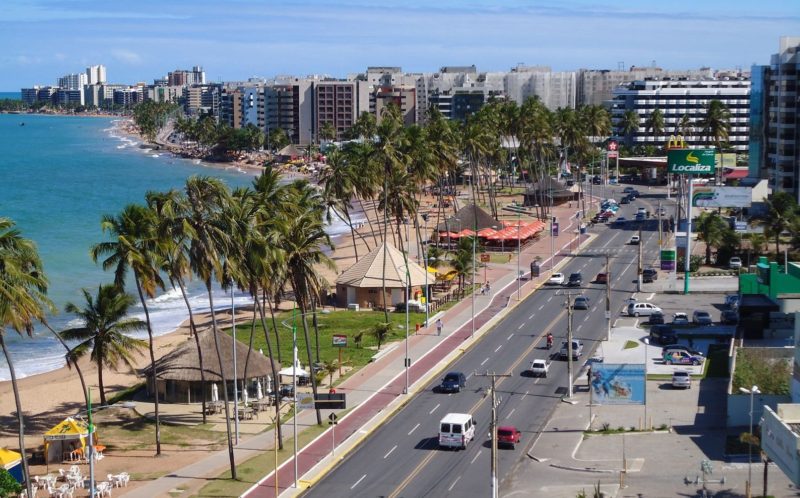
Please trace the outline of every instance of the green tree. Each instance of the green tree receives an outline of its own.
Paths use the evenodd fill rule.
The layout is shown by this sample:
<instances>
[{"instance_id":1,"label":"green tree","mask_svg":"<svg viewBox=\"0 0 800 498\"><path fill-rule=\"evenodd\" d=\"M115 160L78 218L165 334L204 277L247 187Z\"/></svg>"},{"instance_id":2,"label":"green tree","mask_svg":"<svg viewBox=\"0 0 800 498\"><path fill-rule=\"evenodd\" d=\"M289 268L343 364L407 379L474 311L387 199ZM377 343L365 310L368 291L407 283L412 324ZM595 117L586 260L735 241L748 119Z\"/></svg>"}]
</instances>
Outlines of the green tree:
<instances>
[{"instance_id":1,"label":"green tree","mask_svg":"<svg viewBox=\"0 0 800 498\"><path fill-rule=\"evenodd\" d=\"M337 137L337 133L336 129L330 121L325 121L320 130L320 137L322 140L331 141Z\"/></svg>"},{"instance_id":2,"label":"green tree","mask_svg":"<svg viewBox=\"0 0 800 498\"><path fill-rule=\"evenodd\" d=\"M269 151L278 151L286 146L291 143L290 139L285 130L278 128L272 128L269 132L267 136L267 142Z\"/></svg>"},{"instance_id":3,"label":"green tree","mask_svg":"<svg viewBox=\"0 0 800 498\"><path fill-rule=\"evenodd\" d=\"M52 305L46 296L48 284L36 246L32 241L23 237L10 218L0 218L0 324L0 344L9 369L14 396L18 428L18 436L20 452L24 457L26 453L24 437L25 433L23 414L13 361L5 341L5 333L10 329L22 335L32 336L34 321L43 321L45 313L52 310ZM27 484L28 496L32 496L31 482L27 458L22 458L23 476Z\"/></svg>"},{"instance_id":4,"label":"green tree","mask_svg":"<svg viewBox=\"0 0 800 498\"><path fill-rule=\"evenodd\" d=\"M638 132L640 127L639 116L636 110L630 109L625 111L618 124L618 128L625 137L628 144L632 143L632 135Z\"/></svg>"},{"instance_id":5,"label":"green tree","mask_svg":"<svg viewBox=\"0 0 800 498\"><path fill-rule=\"evenodd\" d=\"M18 496L22 492L23 488L9 472L0 466L0 498L10 498Z\"/></svg>"},{"instance_id":6,"label":"green tree","mask_svg":"<svg viewBox=\"0 0 800 498\"><path fill-rule=\"evenodd\" d=\"M111 234L111 240L94 245L91 250L92 259L96 262L103 256L108 255L101 263L104 270L114 269L114 283L123 289L126 275L129 269L132 271L137 292L144 311L149 341L149 350L153 377L157 379L152 327L147 299L154 297L158 288L164 289L164 284L159 271L162 267L157 250L157 222L148 208L130 203L118 216L104 215L101 223L102 231ZM154 406L156 425L156 454L161 455L160 417L158 391L154 390Z\"/></svg>"},{"instance_id":7,"label":"green tree","mask_svg":"<svg viewBox=\"0 0 800 498\"><path fill-rule=\"evenodd\" d=\"M665 125L664 114L659 108L655 108L646 120L645 125L645 129L651 131L653 137L657 141L659 136L664 134L665 129Z\"/></svg>"},{"instance_id":8,"label":"green tree","mask_svg":"<svg viewBox=\"0 0 800 498\"><path fill-rule=\"evenodd\" d=\"M458 277L459 283L459 291L463 296L467 275L473 275L475 261L474 263L473 252L474 237L463 237L459 239L457 249L450 262Z\"/></svg>"},{"instance_id":9,"label":"green tree","mask_svg":"<svg viewBox=\"0 0 800 498\"><path fill-rule=\"evenodd\" d=\"M715 212L704 211L696 220L694 225L698 235L698 239L703 241L706 245L705 254L705 265L711 265L711 253L713 248L717 248L724 242L726 233L730 228L726 222Z\"/></svg>"},{"instance_id":10,"label":"green tree","mask_svg":"<svg viewBox=\"0 0 800 498\"><path fill-rule=\"evenodd\" d=\"M722 101L714 99L710 101L707 105L704 116L699 123L701 133L709 142L713 142L717 150L720 154L720 164L717 175L718 179L724 166L723 159L723 143L727 141L729 136L731 112Z\"/></svg>"},{"instance_id":11,"label":"green tree","mask_svg":"<svg viewBox=\"0 0 800 498\"><path fill-rule=\"evenodd\" d=\"M385 340L391 333L391 323L380 322L382 323L377 323L371 328L371 333L375 338L377 342L377 347L378 351Z\"/></svg>"},{"instance_id":12,"label":"green tree","mask_svg":"<svg viewBox=\"0 0 800 498\"><path fill-rule=\"evenodd\" d=\"M798 216L798 207L797 202L789 192L775 192L771 197L763 199L767 209L766 214L759 219L764 223L765 231L765 235L773 239L775 243L775 247L776 255L780 253L780 237L782 233L790 229Z\"/></svg>"},{"instance_id":13,"label":"green tree","mask_svg":"<svg viewBox=\"0 0 800 498\"><path fill-rule=\"evenodd\" d=\"M66 304L65 312L74 313L84 324L62 331L62 336L67 340L76 340L81 342L73 349L76 357L83 356L91 350L90 357L96 363L98 370L98 380L101 404L107 405L103 375L104 367L117 370L120 362L133 371L133 354L147 347L147 342L129 337L129 333L145 328L146 324L142 320L126 317L130 308L135 302L135 298L113 284L99 286L96 298L92 296L88 290L82 289L85 304L82 308L70 302Z\"/></svg>"}]
</instances>

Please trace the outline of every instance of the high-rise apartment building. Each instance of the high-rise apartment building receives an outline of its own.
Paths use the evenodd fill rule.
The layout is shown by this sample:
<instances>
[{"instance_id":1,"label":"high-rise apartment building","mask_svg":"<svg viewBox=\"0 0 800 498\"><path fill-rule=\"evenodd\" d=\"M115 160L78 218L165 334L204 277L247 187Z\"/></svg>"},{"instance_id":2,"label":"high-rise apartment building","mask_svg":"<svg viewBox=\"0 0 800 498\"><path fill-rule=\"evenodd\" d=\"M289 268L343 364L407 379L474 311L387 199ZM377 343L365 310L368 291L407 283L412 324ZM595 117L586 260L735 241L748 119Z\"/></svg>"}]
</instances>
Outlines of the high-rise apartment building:
<instances>
[{"instance_id":1,"label":"high-rise apartment building","mask_svg":"<svg viewBox=\"0 0 800 498\"><path fill-rule=\"evenodd\" d=\"M206 113L215 116L219 116L219 111L221 90L221 86L217 84L212 84L208 85L197 85L185 87L183 92L183 96L185 100L185 106L188 112L193 113Z\"/></svg>"},{"instance_id":2,"label":"high-rise apartment building","mask_svg":"<svg viewBox=\"0 0 800 498\"><path fill-rule=\"evenodd\" d=\"M800 200L800 113L800 100L797 93L800 86L800 37L781 37L779 43L779 52L771 56L770 66L756 66L752 68L753 87L751 103L750 166L749 177L769 179L769 185L773 192L789 192L795 199Z\"/></svg>"},{"instance_id":3,"label":"high-rise apartment building","mask_svg":"<svg viewBox=\"0 0 800 498\"><path fill-rule=\"evenodd\" d=\"M61 76L57 81L57 86L62 89L69 90L82 90L83 86L87 84L87 77L86 73L77 73Z\"/></svg>"},{"instance_id":4,"label":"high-rise apartment building","mask_svg":"<svg viewBox=\"0 0 800 498\"><path fill-rule=\"evenodd\" d=\"M359 97L362 92L367 96L367 87L366 82L360 81L322 80L314 82L314 115L313 138L315 142L319 142L319 132L326 123L330 123L337 132L337 138L341 138L344 132L353 126L359 114Z\"/></svg>"},{"instance_id":5,"label":"high-rise apartment building","mask_svg":"<svg viewBox=\"0 0 800 498\"><path fill-rule=\"evenodd\" d=\"M635 81L614 89L611 112L614 135L622 137L626 146L652 145L658 147L664 146L671 135L681 134L679 128L682 121L687 121L691 133L682 133L688 145L707 145L711 143L708 137L703 136L701 126L708 104L715 99L721 101L730 111L728 144L737 151L746 151L748 147L750 104L750 78L740 77L731 79L685 80L651 80ZM634 110L639 118L639 130L627 135L623 134L621 122L625 111ZM664 129L657 133L645 124L656 109L660 110L664 117Z\"/></svg>"},{"instance_id":6,"label":"high-rise apartment building","mask_svg":"<svg viewBox=\"0 0 800 498\"><path fill-rule=\"evenodd\" d=\"M575 71L561 72L552 72L550 68L545 66L532 66L518 65L509 72L505 73L504 84L504 91L506 96L520 105L530 97L538 97L547 108L551 110L567 107L575 107L576 97L576 75Z\"/></svg>"},{"instance_id":7,"label":"high-rise apartment building","mask_svg":"<svg viewBox=\"0 0 800 498\"><path fill-rule=\"evenodd\" d=\"M309 79L283 78L271 82L264 87L259 105L259 114L260 126L268 136L274 129L281 129L286 133L292 143L299 144L309 144L315 136L314 121L314 82Z\"/></svg>"},{"instance_id":8,"label":"high-rise apartment building","mask_svg":"<svg viewBox=\"0 0 800 498\"><path fill-rule=\"evenodd\" d=\"M183 86L202 85L206 84L205 72L201 66L194 66L191 71L187 70L176 69L176 70L168 73L167 78L168 86Z\"/></svg>"},{"instance_id":9,"label":"high-rise apartment building","mask_svg":"<svg viewBox=\"0 0 800 498\"><path fill-rule=\"evenodd\" d=\"M94 65L86 68L86 78L87 76L86 84L91 85L97 85L106 83L106 67L103 65Z\"/></svg>"},{"instance_id":10,"label":"high-rise apartment building","mask_svg":"<svg viewBox=\"0 0 800 498\"><path fill-rule=\"evenodd\" d=\"M711 68L703 68L696 70L665 70L655 66L645 67L631 66L629 70L623 71L579 69L577 73L576 100L576 106L589 105L603 105L612 99L614 89L618 86L647 79L680 79L701 80L714 78L714 74Z\"/></svg>"}]
</instances>

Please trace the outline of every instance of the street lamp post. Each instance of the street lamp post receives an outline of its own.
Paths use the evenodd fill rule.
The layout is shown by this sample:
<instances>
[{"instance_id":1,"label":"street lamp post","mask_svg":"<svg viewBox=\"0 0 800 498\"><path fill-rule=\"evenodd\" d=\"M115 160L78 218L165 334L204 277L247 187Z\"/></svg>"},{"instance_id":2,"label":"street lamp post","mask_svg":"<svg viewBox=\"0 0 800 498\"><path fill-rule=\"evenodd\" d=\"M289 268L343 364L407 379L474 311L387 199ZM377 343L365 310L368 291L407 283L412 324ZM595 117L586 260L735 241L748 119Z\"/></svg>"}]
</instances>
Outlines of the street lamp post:
<instances>
[{"instance_id":1,"label":"street lamp post","mask_svg":"<svg viewBox=\"0 0 800 498\"><path fill-rule=\"evenodd\" d=\"M750 441L748 441L748 477L746 491L747 498L750 498L752 486L752 447L753 425L754 397L755 394L760 394L761 392L758 387L758 386L754 385L749 389L739 387L740 392L750 395L750 410L749 415L750 419L749 424L749 429Z\"/></svg>"},{"instance_id":2,"label":"street lamp post","mask_svg":"<svg viewBox=\"0 0 800 498\"><path fill-rule=\"evenodd\" d=\"M521 251L521 211L518 210L517 236L518 240L518 247L517 270L518 292L518 300L522 299L521 298L521 278L522 278L520 269Z\"/></svg>"}]
</instances>

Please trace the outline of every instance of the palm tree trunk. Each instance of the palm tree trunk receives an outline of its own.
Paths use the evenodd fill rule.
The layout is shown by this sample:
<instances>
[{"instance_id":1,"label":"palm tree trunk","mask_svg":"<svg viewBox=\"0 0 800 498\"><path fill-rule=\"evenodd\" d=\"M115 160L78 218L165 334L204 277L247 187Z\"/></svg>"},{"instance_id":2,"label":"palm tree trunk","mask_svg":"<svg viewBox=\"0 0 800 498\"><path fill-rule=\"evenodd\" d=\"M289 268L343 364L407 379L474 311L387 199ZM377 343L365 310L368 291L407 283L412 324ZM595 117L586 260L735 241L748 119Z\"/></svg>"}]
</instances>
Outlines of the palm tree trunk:
<instances>
[{"instance_id":1,"label":"palm tree trunk","mask_svg":"<svg viewBox=\"0 0 800 498\"><path fill-rule=\"evenodd\" d=\"M383 251L383 259L381 283L382 289L382 303L385 319L385 323L389 323L388 306L386 296L386 273L387 251L388 253L386 238L388 229L387 210L384 208L384 217L383 244L384 242ZM384 196L386 191L386 180L384 180Z\"/></svg>"},{"instance_id":2,"label":"palm tree trunk","mask_svg":"<svg viewBox=\"0 0 800 498\"><path fill-rule=\"evenodd\" d=\"M56 332L46 321L42 321L43 325L54 335L67 352L66 359L68 368L75 366L76 371L78 374L86 404L87 410L88 410L89 403L88 392L84 377L81 369L76 358L74 358L72 350L66 343L58 332Z\"/></svg>"},{"instance_id":3,"label":"palm tree trunk","mask_svg":"<svg viewBox=\"0 0 800 498\"><path fill-rule=\"evenodd\" d=\"M250 337L248 351L245 361L243 376L243 380L245 384L245 390L247 387L248 371L249 363L254 343L254 339L256 322L257 318L254 309L251 325ZM258 296L257 289L252 295ZM257 297L253 300L257 300Z\"/></svg>"},{"instance_id":4,"label":"palm tree trunk","mask_svg":"<svg viewBox=\"0 0 800 498\"><path fill-rule=\"evenodd\" d=\"M100 395L100 401L103 406L107 405L104 387L103 377L103 373L102 356L98 354L97 358L98 378L98 383Z\"/></svg>"},{"instance_id":5,"label":"palm tree trunk","mask_svg":"<svg viewBox=\"0 0 800 498\"><path fill-rule=\"evenodd\" d=\"M15 371L12 360L6 345L4 338L4 333L0 329L0 346L6 359L10 374L14 396L17 415L18 431L18 437L20 452L22 456L23 474L23 478L26 484L27 496L33 496L31 482L26 453L24 437L25 433L23 415L17 382Z\"/></svg>"},{"instance_id":6,"label":"palm tree trunk","mask_svg":"<svg viewBox=\"0 0 800 498\"><path fill-rule=\"evenodd\" d=\"M319 363L320 361L320 351L319 336L318 319L316 311L316 298L312 297L310 301L312 312L312 324L314 328L315 338L315 344L316 362ZM313 368L312 373L313 376ZM308 366L311 367L311 365Z\"/></svg>"},{"instance_id":7,"label":"palm tree trunk","mask_svg":"<svg viewBox=\"0 0 800 498\"><path fill-rule=\"evenodd\" d=\"M154 403L155 421L156 425L155 429L156 441L156 456L161 456L161 449L159 403L159 398L157 380L158 379L154 353L154 344L152 328L149 312L141 286L138 274L134 271L134 277L138 294L144 310L149 342L149 354L151 362L151 368L153 381Z\"/></svg>"},{"instance_id":8,"label":"palm tree trunk","mask_svg":"<svg viewBox=\"0 0 800 498\"><path fill-rule=\"evenodd\" d=\"M316 377L311 367L313 362L308 326L305 314L306 307L305 300L297 295L298 305L301 311L301 320L303 328L307 355L309 366L313 398L317 400L317 390ZM321 413L319 408L315 406L316 416L318 425L322 425ZM296 412L294 416L298 416Z\"/></svg>"},{"instance_id":9,"label":"palm tree trunk","mask_svg":"<svg viewBox=\"0 0 800 498\"><path fill-rule=\"evenodd\" d=\"M231 478L236 481L237 477L231 433L231 429L227 381L223 364L222 359L217 331L218 331L211 287L211 282L209 278L205 283L209 300L210 311L212 322L212 331L218 362L222 385L222 389L224 400L224 406L226 425L227 442L230 466L231 470ZM237 382L235 373L234 371L234 382ZM234 342L233 347L236 347Z\"/></svg>"},{"instance_id":10,"label":"palm tree trunk","mask_svg":"<svg viewBox=\"0 0 800 498\"><path fill-rule=\"evenodd\" d=\"M201 380L202 402L202 416L203 424L207 423L206 409L207 401L207 385L205 377L204 360L199 340L198 333L191 306L189 302L184 283L182 278L177 278L177 280L185 304L186 304L189 315L190 329L191 333L194 338L198 356Z\"/></svg>"},{"instance_id":11,"label":"palm tree trunk","mask_svg":"<svg viewBox=\"0 0 800 498\"><path fill-rule=\"evenodd\" d=\"M281 355L280 342L279 331L272 302L271 295L268 300L266 290L263 291L264 300L269 306L272 324L275 332L277 354L278 358L278 362L281 363ZM267 329L265 326L265 333L267 333ZM275 382L279 381L276 377ZM263 310L263 304L262 307Z\"/></svg>"},{"instance_id":12,"label":"palm tree trunk","mask_svg":"<svg viewBox=\"0 0 800 498\"><path fill-rule=\"evenodd\" d=\"M257 297L253 300L257 307L261 320L262 326L264 330L266 345L267 345L270 364L272 372L272 389L275 394L274 398L276 413L276 428L278 436L278 440L279 450L283 450L282 431L279 412L280 412L279 380L278 371L275 364L273 351L270 339L269 338L269 332L266 323L264 309L262 304Z\"/></svg>"},{"instance_id":13,"label":"palm tree trunk","mask_svg":"<svg viewBox=\"0 0 800 498\"><path fill-rule=\"evenodd\" d=\"M374 228L372 220L368 213L368 208L364 208L364 202L362 199L358 199L361 206L362 211L364 214L367 220L373 240L377 240L377 237ZM377 210L375 215L377 216Z\"/></svg>"}]
</instances>

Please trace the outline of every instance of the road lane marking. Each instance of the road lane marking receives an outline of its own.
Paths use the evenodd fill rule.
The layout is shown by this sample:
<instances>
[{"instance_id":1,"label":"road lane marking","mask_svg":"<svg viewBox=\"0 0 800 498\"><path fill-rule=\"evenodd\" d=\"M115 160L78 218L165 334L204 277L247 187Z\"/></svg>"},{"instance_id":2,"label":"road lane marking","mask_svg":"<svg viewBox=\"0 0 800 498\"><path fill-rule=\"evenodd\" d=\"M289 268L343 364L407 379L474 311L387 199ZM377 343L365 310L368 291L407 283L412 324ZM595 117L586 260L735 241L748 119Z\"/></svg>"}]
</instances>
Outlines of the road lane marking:
<instances>
[{"instance_id":1,"label":"road lane marking","mask_svg":"<svg viewBox=\"0 0 800 498\"><path fill-rule=\"evenodd\" d=\"M350 489L353 490L366 476L366 474L364 474L361 478L352 485Z\"/></svg>"},{"instance_id":2,"label":"road lane marking","mask_svg":"<svg viewBox=\"0 0 800 498\"><path fill-rule=\"evenodd\" d=\"M479 365L482 366L490 359L488 357Z\"/></svg>"},{"instance_id":3,"label":"road lane marking","mask_svg":"<svg viewBox=\"0 0 800 498\"><path fill-rule=\"evenodd\" d=\"M495 353L499 351L501 349L502 345L498 346L494 351Z\"/></svg>"},{"instance_id":4,"label":"road lane marking","mask_svg":"<svg viewBox=\"0 0 800 498\"><path fill-rule=\"evenodd\" d=\"M526 391L525 394L526 396L529 395L529 391Z\"/></svg>"},{"instance_id":5,"label":"road lane marking","mask_svg":"<svg viewBox=\"0 0 800 498\"><path fill-rule=\"evenodd\" d=\"M507 416L509 418L511 417L515 410L515 408L511 410Z\"/></svg>"},{"instance_id":6,"label":"road lane marking","mask_svg":"<svg viewBox=\"0 0 800 498\"><path fill-rule=\"evenodd\" d=\"M461 476L458 476L453 482L448 489L448 492L452 491L452 490L458 481L460 480Z\"/></svg>"},{"instance_id":7,"label":"road lane marking","mask_svg":"<svg viewBox=\"0 0 800 498\"><path fill-rule=\"evenodd\" d=\"M539 311L543 311L542 310L544 306L545 305L541 305L538 309Z\"/></svg>"},{"instance_id":8,"label":"road lane marking","mask_svg":"<svg viewBox=\"0 0 800 498\"><path fill-rule=\"evenodd\" d=\"M547 300L547 302L550 302L551 301L553 296L550 296Z\"/></svg>"},{"instance_id":9,"label":"road lane marking","mask_svg":"<svg viewBox=\"0 0 800 498\"><path fill-rule=\"evenodd\" d=\"M655 293L651 293L649 297L646 298L647 302L648 301L652 300L655 295Z\"/></svg>"},{"instance_id":10,"label":"road lane marking","mask_svg":"<svg viewBox=\"0 0 800 498\"><path fill-rule=\"evenodd\" d=\"M408 434L410 436L420 425L420 423L417 423L411 430Z\"/></svg>"},{"instance_id":11,"label":"road lane marking","mask_svg":"<svg viewBox=\"0 0 800 498\"><path fill-rule=\"evenodd\" d=\"M525 325L525 323L522 323L518 328L518 330L521 330Z\"/></svg>"},{"instance_id":12,"label":"road lane marking","mask_svg":"<svg viewBox=\"0 0 800 498\"><path fill-rule=\"evenodd\" d=\"M383 458L386 459L397 447L397 445L394 446L394 447L387 452Z\"/></svg>"},{"instance_id":13,"label":"road lane marking","mask_svg":"<svg viewBox=\"0 0 800 498\"><path fill-rule=\"evenodd\" d=\"M429 413L429 415L433 413L440 405L441 404L437 404Z\"/></svg>"},{"instance_id":14,"label":"road lane marking","mask_svg":"<svg viewBox=\"0 0 800 498\"><path fill-rule=\"evenodd\" d=\"M474 463L478 458L482 452L482 450L480 451L478 451L471 461L470 464Z\"/></svg>"},{"instance_id":15,"label":"road lane marking","mask_svg":"<svg viewBox=\"0 0 800 498\"><path fill-rule=\"evenodd\" d=\"M511 334L507 337L507 341L511 339L512 338L514 334L513 333Z\"/></svg>"},{"instance_id":16,"label":"road lane marking","mask_svg":"<svg viewBox=\"0 0 800 498\"><path fill-rule=\"evenodd\" d=\"M581 327L582 329L582 323L580 326L579 324L576 330L576 331L580 331Z\"/></svg>"},{"instance_id":17,"label":"road lane marking","mask_svg":"<svg viewBox=\"0 0 800 498\"><path fill-rule=\"evenodd\" d=\"M638 327L639 321L639 319L636 319L634 325L634 327Z\"/></svg>"},{"instance_id":18,"label":"road lane marking","mask_svg":"<svg viewBox=\"0 0 800 498\"><path fill-rule=\"evenodd\" d=\"M613 328L616 328L617 324L619 320L620 319L615 319L615 320L612 325Z\"/></svg>"}]
</instances>

